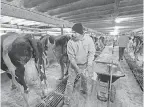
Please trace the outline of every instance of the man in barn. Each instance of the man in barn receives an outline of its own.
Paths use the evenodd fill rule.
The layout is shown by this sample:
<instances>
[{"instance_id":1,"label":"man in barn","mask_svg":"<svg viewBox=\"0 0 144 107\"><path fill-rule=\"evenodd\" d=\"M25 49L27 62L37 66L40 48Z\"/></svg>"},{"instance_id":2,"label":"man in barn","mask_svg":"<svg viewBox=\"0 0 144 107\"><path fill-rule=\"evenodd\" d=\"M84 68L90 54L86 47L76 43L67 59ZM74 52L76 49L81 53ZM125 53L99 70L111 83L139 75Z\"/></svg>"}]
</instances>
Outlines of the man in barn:
<instances>
[{"instance_id":1,"label":"man in barn","mask_svg":"<svg viewBox=\"0 0 144 107\"><path fill-rule=\"evenodd\" d=\"M95 48L94 43L91 37L86 35L84 35L83 28L82 24L80 23L76 23L72 28L73 36L72 34L72 39L68 41L67 47L67 51L70 62L70 67L68 71L69 76L67 82L67 86L66 86L64 102L64 107L70 107L72 103L73 99L72 95L75 81L78 76L80 77L80 85L81 83L80 90L81 94L85 96L89 95L89 91L90 90L88 87L92 86L91 81L91 79L93 75L92 67L95 53ZM86 76L87 73L87 78ZM85 75L84 73L85 71Z\"/></svg>"},{"instance_id":2,"label":"man in barn","mask_svg":"<svg viewBox=\"0 0 144 107\"><path fill-rule=\"evenodd\" d=\"M129 44L129 39L127 35L123 34L121 35L120 36L118 39L119 53L119 61L122 60L123 60L124 51L127 46L128 42Z\"/></svg>"}]
</instances>

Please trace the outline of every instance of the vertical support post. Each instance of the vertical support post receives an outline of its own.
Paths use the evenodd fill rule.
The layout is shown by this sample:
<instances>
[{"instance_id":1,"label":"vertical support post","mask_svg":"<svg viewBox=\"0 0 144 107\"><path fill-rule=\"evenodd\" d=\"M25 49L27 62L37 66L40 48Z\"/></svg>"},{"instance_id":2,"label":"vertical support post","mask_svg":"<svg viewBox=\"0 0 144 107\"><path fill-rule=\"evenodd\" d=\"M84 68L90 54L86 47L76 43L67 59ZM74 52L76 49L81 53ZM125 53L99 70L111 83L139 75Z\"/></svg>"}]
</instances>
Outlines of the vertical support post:
<instances>
[{"instance_id":1,"label":"vertical support post","mask_svg":"<svg viewBox=\"0 0 144 107\"><path fill-rule=\"evenodd\" d=\"M61 35L64 35L64 30L63 32L64 24L61 28Z\"/></svg>"},{"instance_id":2,"label":"vertical support post","mask_svg":"<svg viewBox=\"0 0 144 107\"><path fill-rule=\"evenodd\" d=\"M113 65L111 65L110 70L109 74L110 72L110 77L108 89L108 98L107 107L111 107L110 100L111 95L111 91L112 87L111 88L112 84L112 73L111 68ZM115 27L115 19L118 15L118 8L120 0L119 2L119 0L115 0L114 8L114 12L112 16L113 23L112 23ZM113 54L114 49L114 45L113 47L112 54ZM113 60L112 63L113 64Z\"/></svg>"}]
</instances>

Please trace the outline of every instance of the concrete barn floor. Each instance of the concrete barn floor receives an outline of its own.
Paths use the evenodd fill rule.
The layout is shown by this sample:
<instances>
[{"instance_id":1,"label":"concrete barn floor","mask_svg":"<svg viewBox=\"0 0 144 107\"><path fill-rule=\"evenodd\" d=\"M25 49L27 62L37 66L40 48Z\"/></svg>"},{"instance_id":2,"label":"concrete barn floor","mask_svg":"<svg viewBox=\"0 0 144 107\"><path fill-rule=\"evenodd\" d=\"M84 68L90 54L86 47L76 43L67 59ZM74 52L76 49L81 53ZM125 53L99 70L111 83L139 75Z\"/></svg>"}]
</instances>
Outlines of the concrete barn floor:
<instances>
[{"instance_id":1,"label":"concrete barn floor","mask_svg":"<svg viewBox=\"0 0 144 107\"><path fill-rule=\"evenodd\" d=\"M125 60L121 62L121 64L125 72L125 74L126 76L121 78L117 80L114 84L116 88L116 98L114 103L111 103L111 107L143 107L142 99L143 95L134 77L127 64ZM19 91L17 90L10 90L10 82L7 78L5 74L1 74L1 80L2 78L1 85L1 107L22 107L23 103L23 99ZM97 83L95 80L95 84L93 88L92 95L85 100L83 96L81 95L77 89L75 89L73 96L73 103L72 107L107 107L107 102L103 102L98 100L97 97ZM56 63L49 68L48 67L46 74L47 74L47 78L48 88L47 92L54 90L59 82L58 78L60 77L60 66ZM31 89L29 95L29 100L31 107L34 107L37 103L41 101L39 96L35 93L35 89ZM40 91L40 89L36 90L39 91Z\"/></svg>"}]
</instances>

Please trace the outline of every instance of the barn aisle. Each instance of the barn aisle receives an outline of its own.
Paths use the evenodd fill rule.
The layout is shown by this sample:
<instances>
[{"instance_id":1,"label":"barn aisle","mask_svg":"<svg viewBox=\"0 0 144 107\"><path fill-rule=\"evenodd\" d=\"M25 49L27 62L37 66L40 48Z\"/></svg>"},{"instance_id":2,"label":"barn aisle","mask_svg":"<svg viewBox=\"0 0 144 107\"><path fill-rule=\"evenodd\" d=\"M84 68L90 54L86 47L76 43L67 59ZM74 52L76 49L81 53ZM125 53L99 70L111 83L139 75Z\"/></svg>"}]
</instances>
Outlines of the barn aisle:
<instances>
[{"instance_id":1,"label":"barn aisle","mask_svg":"<svg viewBox=\"0 0 144 107\"><path fill-rule=\"evenodd\" d=\"M127 65L126 60L125 60L121 62L121 66L122 66L125 72L125 77L120 79L116 81L115 85L117 90L117 95L116 93L117 99L121 104L122 107L143 107L143 93L141 89L140 88L140 87L136 81L136 80L133 74L132 75L132 71L129 68L128 63Z\"/></svg>"},{"instance_id":2,"label":"barn aisle","mask_svg":"<svg viewBox=\"0 0 144 107\"><path fill-rule=\"evenodd\" d=\"M110 107L143 107L143 94L132 72L129 68L128 63L127 65L126 60L124 60L120 62L120 63L125 75L126 76L119 79L115 82L113 83L116 89L116 97L114 102L109 104L112 106ZM93 89L92 92L91 96L88 96L87 99L84 98L82 94L81 95L77 89L74 90L72 107L107 107L107 102L103 102L97 99L98 82L96 81L94 81ZM107 61L108 57L101 57L105 55L107 54L105 53L110 53L111 49L110 48L112 47L107 47L107 48L103 50L102 54L98 57L100 57L104 60ZM114 50L114 56L113 58L117 59L118 57L118 49L117 46ZM99 70L102 70L106 69L101 67L100 69L97 68L97 72ZM101 58L97 58L99 59ZM109 56L110 58L110 55Z\"/></svg>"}]
</instances>

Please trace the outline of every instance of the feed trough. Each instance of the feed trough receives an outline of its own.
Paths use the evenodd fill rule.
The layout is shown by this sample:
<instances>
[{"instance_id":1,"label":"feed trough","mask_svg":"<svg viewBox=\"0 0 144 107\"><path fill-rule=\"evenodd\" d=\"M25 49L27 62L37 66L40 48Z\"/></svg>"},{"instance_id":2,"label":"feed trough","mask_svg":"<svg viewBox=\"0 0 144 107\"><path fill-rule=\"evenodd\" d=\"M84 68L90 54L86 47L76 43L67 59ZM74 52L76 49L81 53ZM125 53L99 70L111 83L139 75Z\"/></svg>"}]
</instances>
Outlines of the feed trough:
<instances>
[{"instance_id":1,"label":"feed trough","mask_svg":"<svg viewBox=\"0 0 144 107\"><path fill-rule=\"evenodd\" d=\"M136 62L130 57L131 56L127 54L129 53L125 53L125 57L126 61L127 62L130 69L134 75L134 76L140 87L143 92L143 71L142 67L138 66Z\"/></svg>"}]
</instances>

